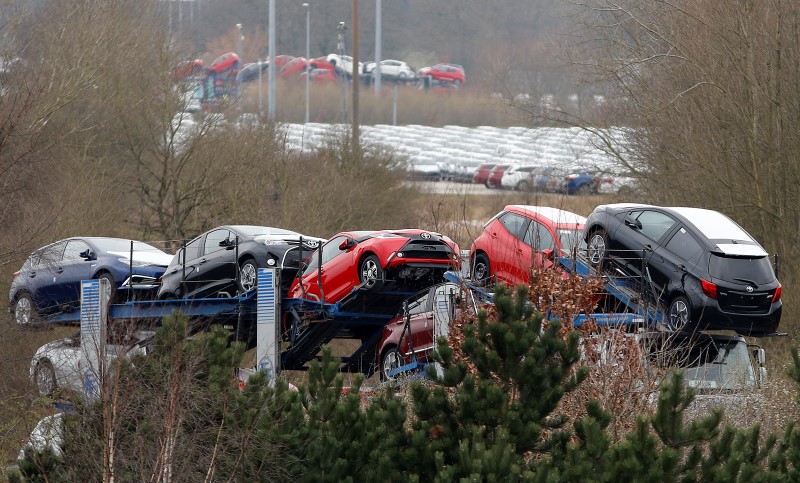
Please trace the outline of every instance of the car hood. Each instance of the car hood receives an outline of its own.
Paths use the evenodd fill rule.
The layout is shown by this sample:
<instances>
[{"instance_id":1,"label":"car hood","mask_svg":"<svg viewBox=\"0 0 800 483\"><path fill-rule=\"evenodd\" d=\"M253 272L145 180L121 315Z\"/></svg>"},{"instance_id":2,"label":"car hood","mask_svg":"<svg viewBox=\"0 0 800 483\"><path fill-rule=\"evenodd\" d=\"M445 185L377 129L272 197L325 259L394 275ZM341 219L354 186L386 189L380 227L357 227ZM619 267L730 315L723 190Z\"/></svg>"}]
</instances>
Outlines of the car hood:
<instances>
[{"instance_id":1,"label":"car hood","mask_svg":"<svg viewBox=\"0 0 800 483\"><path fill-rule=\"evenodd\" d=\"M299 243L301 238L306 249L316 249L320 244L325 242L325 239L315 237L300 235L283 235L259 235L254 237L253 240L263 243L268 242L273 243L278 242L293 243Z\"/></svg>"},{"instance_id":2,"label":"car hood","mask_svg":"<svg viewBox=\"0 0 800 483\"><path fill-rule=\"evenodd\" d=\"M141 251L133 251L133 261L146 263L165 267L168 266L174 256L163 252ZM130 258L131 252L108 252L109 254L123 258Z\"/></svg>"}]
</instances>

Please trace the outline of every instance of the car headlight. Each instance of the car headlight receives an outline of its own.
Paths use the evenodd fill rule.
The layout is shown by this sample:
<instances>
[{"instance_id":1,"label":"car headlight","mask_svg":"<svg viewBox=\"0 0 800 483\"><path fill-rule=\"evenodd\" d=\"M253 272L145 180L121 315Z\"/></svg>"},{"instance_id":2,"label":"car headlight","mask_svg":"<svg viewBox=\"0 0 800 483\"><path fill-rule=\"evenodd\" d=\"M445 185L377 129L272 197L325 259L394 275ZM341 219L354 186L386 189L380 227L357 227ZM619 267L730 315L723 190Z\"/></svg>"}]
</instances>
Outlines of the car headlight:
<instances>
[{"instance_id":1,"label":"car headlight","mask_svg":"<svg viewBox=\"0 0 800 483\"><path fill-rule=\"evenodd\" d=\"M120 257L122 258L118 258L118 261L125 264L126 265L134 267L144 267L153 265L153 263L140 260L134 260L131 262L130 258Z\"/></svg>"},{"instance_id":2,"label":"car headlight","mask_svg":"<svg viewBox=\"0 0 800 483\"><path fill-rule=\"evenodd\" d=\"M264 240L265 247L266 246L271 246L282 245L287 243L281 240Z\"/></svg>"}]
</instances>

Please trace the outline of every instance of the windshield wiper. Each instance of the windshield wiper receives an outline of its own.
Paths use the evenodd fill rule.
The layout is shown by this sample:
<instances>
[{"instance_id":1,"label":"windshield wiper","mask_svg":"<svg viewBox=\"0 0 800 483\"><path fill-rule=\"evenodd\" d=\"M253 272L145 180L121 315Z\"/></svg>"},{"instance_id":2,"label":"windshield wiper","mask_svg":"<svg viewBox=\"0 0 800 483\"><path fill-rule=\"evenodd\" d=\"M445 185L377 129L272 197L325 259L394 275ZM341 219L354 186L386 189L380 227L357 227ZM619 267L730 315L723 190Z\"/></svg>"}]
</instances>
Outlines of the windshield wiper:
<instances>
[{"instance_id":1,"label":"windshield wiper","mask_svg":"<svg viewBox=\"0 0 800 483\"><path fill-rule=\"evenodd\" d=\"M744 282L749 284L757 288L758 286L758 285L755 281L747 279L741 278L734 278L733 280Z\"/></svg>"}]
</instances>

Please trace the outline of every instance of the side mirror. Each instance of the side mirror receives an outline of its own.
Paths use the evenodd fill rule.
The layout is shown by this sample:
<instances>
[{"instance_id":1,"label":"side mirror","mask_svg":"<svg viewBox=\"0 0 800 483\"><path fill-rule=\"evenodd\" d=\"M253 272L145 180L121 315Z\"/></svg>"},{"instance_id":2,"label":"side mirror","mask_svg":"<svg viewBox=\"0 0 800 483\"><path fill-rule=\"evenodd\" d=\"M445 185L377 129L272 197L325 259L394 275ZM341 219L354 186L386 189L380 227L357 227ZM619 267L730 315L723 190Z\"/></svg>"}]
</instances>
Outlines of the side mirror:
<instances>
[{"instance_id":1,"label":"side mirror","mask_svg":"<svg viewBox=\"0 0 800 483\"><path fill-rule=\"evenodd\" d=\"M230 239L231 238L227 238L225 239L220 241L219 244L220 247L223 247L229 250L233 249L236 245L235 241Z\"/></svg>"},{"instance_id":2,"label":"side mirror","mask_svg":"<svg viewBox=\"0 0 800 483\"><path fill-rule=\"evenodd\" d=\"M553 260L554 252L554 250L549 248L547 249L542 250L542 254L544 258L549 260Z\"/></svg>"},{"instance_id":3,"label":"side mirror","mask_svg":"<svg viewBox=\"0 0 800 483\"><path fill-rule=\"evenodd\" d=\"M348 250L353 247L356 246L356 241L351 238L346 238L339 246L339 250L344 251Z\"/></svg>"},{"instance_id":4,"label":"side mirror","mask_svg":"<svg viewBox=\"0 0 800 483\"><path fill-rule=\"evenodd\" d=\"M638 230L642 228L642 223L638 220L631 218L627 215L624 220L625 225Z\"/></svg>"},{"instance_id":5,"label":"side mirror","mask_svg":"<svg viewBox=\"0 0 800 483\"><path fill-rule=\"evenodd\" d=\"M80 257L88 261L96 259L95 258L95 254L90 250L92 249L87 249L85 250L79 254Z\"/></svg>"}]
</instances>

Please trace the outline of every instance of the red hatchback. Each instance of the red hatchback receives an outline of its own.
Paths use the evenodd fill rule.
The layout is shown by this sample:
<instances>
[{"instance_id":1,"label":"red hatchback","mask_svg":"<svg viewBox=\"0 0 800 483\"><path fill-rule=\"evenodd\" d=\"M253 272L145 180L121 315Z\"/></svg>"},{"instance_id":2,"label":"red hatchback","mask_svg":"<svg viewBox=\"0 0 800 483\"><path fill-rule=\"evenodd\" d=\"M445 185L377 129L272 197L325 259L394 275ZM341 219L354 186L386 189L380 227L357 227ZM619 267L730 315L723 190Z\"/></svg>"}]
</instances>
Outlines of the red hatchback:
<instances>
[{"instance_id":1,"label":"red hatchback","mask_svg":"<svg viewBox=\"0 0 800 483\"><path fill-rule=\"evenodd\" d=\"M506 170L514 165L511 164L497 164L491 170L485 184L488 188L501 188L501 181L504 174Z\"/></svg>"},{"instance_id":2,"label":"red hatchback","mask_svg":"<svg viewBox=\"0 0 800 483\"><path fill-rule=\"evenodd\" d=\"M465 74L463 69L457 66L449 64L438 64L434 66L422 68L418 73L420 77L428 76L433 80L443 82L452 83L458 85L465 82Z\"/></svg>"},{"instance_id":3,"label":"red hatchback","mask_svg":"<svg viewBox=\"0 0 800 483\"><path fill-rule=\"evenodd\" d=\"M460 251L458 245L445 235L417 229L398 230L366 231L343 232L336 235L307 259L307 266L300 279L295 280L289 292L289 297L310 299L333 303L339 302L356 289L377 292L382 290L415 291L440 282L445 271L460 269Z\"/></svg>"},{"instance_id":4,"label":"red hatchback","mask_svg":"<svg viewBox=\"0 0 800 483\"><path fill-rule=\"evenodd\" d=\"M473 183L479 184L483 184L488 186L488 179L492 169L497 165L493 163L487 163L485 164L481 164L477 169L473 177Z\"/></svg>"},{"instance_id":5,"label":"red hatchback","mask_svg":"<svg viewBox=\"0 0 800 483\"><path fill-rule=\"evenodd\" d=\"M490 280L512 286L519 284L529 284L531 268L546 268L553 265L552 256L568 255L576 248L585 249L586 244L581 235L587 218L571 212L555 208L523 205L507 205L504 209L487 222L481 235L473 242L470 252L470 259L472 278L476 284L485 284Z\"/></svg>"}]
</instances>

